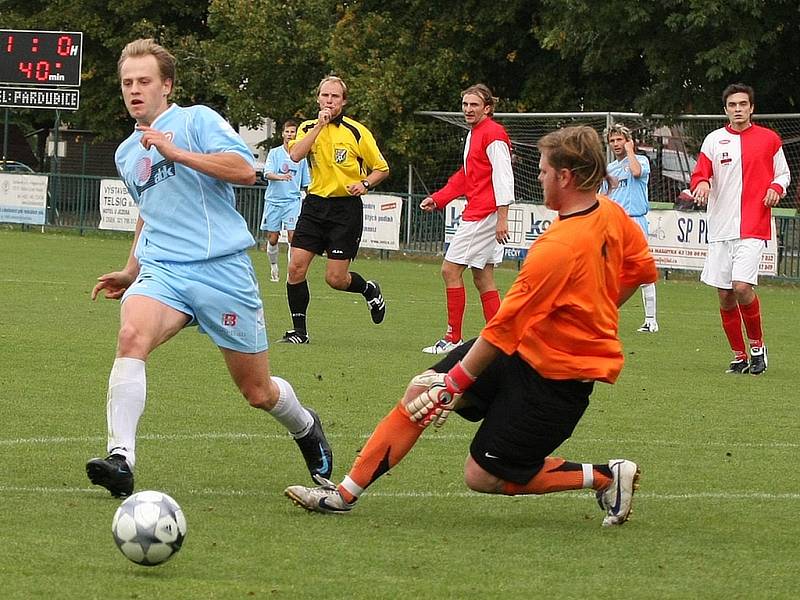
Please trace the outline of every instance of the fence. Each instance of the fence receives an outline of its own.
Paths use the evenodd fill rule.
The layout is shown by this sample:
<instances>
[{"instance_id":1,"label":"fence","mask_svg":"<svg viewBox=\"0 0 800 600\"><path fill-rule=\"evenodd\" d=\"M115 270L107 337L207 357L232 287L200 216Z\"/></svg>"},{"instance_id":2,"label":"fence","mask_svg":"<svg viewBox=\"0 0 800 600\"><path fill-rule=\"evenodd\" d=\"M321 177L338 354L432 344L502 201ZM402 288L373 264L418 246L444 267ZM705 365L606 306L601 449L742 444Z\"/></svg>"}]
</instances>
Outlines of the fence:
<instances>
[{"instance_id":1,"label":"fence","mask_svg":"<svg viewBox=\"0 0 800 600\"><path fill-rule=\"evenodd\" d=\"M50 175L48 183L46 222L45 226L74 229L81 232L98 229L100 221L100 177L73 175ZM426 194L392 193L402 199L403 206L401 218L400 251L409 254L436 255L443 253L444 227L444 217L441 212L429 213L419 209L419 203ZM793 215L776 216L778 236L778 277L800 281L800 217ZM260 227L262 217L264 186L234 186L237 208L246 220L249 229L257 240L263 237Z\"/></svg>"}]
</instances>

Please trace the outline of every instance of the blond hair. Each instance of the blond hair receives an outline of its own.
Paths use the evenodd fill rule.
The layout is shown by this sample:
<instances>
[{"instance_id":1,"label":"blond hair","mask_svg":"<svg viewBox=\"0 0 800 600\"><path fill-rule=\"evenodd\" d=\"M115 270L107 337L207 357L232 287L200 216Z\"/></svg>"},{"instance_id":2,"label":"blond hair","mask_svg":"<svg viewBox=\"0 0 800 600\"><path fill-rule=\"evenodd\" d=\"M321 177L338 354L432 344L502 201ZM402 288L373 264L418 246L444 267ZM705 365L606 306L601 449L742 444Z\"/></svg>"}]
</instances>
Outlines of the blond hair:
<instances>
[{"instance_id":1,"label":"blond hair","mask_svg":"<svg viewBox=\"0 0 800 600\"><path fill-rule=\"evenodd\" d=\"M118 76L121 76L121 68L125 60L134 57L141 57L149 55L154 56L157 62L162 81L170 80L174 86L176 75L176 60L174 56L152 38L141 38L128 43L121 52L118 62Z\"/></svg>"},{"instance_id":2,"label":"blond hair","mask_svg":"<svg viewBox=\"0 0 800 600\"><path fill-rule=\"evenodd\" d=\"M612 134L622 135L626 141L632 141L632 132L630 128L621 123L615 123L605 129L604 134L607 141L610 138Z\"/></svg>"},{"instance_id":3,"label":"blond hair","mask_svg":"<svg viewBox=\"0 0 800 600\"><path fill-rule=\"evenodd\" d=\"M557 130L546 135L539 140L537 144L538 149L543 153L547 152L547 162L556 170L567 169L572 172L576 182L577 189L581 191L596 190L607 175L605 155L600 137L594 129L588 126L573 126Z\"/></svg>"},{"instance_id":4,"label":"blond hair","mask_svg":"<svg viewBox=\"0 0 800 600\"><path fill-rule=\"evenodd\" d=\"M337 76L333 75L328 75L321 80L318 86L317 94L320 95L322 86L326 83L337 83L341 86L342 90L342 96L345 101L348 95L348 90L347 86L343 80Z\"/></svg>"}]
</instances>

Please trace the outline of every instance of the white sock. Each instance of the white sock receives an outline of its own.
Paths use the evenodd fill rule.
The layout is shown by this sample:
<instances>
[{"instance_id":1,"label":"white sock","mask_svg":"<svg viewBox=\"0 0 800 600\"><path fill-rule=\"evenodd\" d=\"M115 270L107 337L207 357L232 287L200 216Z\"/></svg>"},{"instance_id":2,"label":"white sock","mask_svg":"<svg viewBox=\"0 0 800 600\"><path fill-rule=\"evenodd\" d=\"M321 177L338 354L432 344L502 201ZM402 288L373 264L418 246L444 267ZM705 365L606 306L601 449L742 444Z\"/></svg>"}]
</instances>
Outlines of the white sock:
<instances>
[{"instance_id":1,"label":"white sock","mask_svg":"<svg viewBox=\"0 0 800 600\"><path fill-rule=\"evenodd\" d=\"M276 382L280 389L279 399L275 406L269 413L272 416L288 430L292 437L296 439L302 437L307 434L313 425L313 418L309 412L300 403L290 383L282 378L273 376L272 380Z\"/></svg>"},{"instance_id":2,"label":"white sock","mask_svg":"<svg viewBox=\"0 0 800 600\"><path fill-rule=\"evenodd\" d=\"M356 484L349 476L345 476L343 480L340 485L348 492L357 500L364 491L364 489Z\"/></svg>"},{"instance_id":3,"label":"white sock","mask_svg":"<svg viewBox=\"0 0 800 600\"><path fill-rule=\"evenodd\" d=\"M288 270L288 265L290 261L291 253L291 245L290 243L287 247L287 268Z\"/></svg>"},{"instance_id":4,"label":"white sock","mask_svg":"<svg viewBox=\"0 0 800 600\"><path fill-rule=\"evenodd\" d=\"M593 487L594 480L593 471L593 464L582 463L583 480L582 485L583 489L588 489Z\"/></svg>"},{"instance_id":5,"label":"white sock","mask_svg":"<svg viewBox=\"0 0 800 600\"><path fill-rule=\"evenodd\" d=\"M641 286L642 295L645 312L645 319L647 322L656 321L656 289L654 283L650 283Z\"/></svg>"},{"instance_id":6,"label":"white sock","mask_svg":"<svg viewBox=\"0 0 800 600\"><path fill-rule=\"evenodd\" d=\"M132 469L135 462L136 433L139 420L144 410L146 398L146 385L145 362L139 359L121 357L115 360L109 378L107 400L108 452L124 456Z\"/></svg>"},{"instance_id":7,"label":"white sock","mask_svg":"<svg viewBox=\"0 0 800 600\"><path fill-rule=\"evenodd\" d=\"M273 245L268 243L267 247L267 251L268 259L271 265L277 265L278 261L278 255L279 251L278 244Z\"/></svg>"}]
</instances>

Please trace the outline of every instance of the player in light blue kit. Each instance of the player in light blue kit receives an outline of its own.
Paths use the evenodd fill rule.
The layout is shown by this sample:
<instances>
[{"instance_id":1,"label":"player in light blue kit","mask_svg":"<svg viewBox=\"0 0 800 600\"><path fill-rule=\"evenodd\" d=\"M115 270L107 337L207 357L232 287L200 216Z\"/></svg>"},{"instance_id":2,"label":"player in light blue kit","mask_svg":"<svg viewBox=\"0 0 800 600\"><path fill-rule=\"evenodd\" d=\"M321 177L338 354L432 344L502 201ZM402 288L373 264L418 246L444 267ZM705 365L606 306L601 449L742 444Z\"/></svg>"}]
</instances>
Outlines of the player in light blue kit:
<instances>
[{"instance_id":1,"label":"player in light blue kit","mask_svg":"<svg viewBox=\"0 0 800 600\"><path fill-rule=\"evenodd\" d=\"M648 233L648 223L646 215L649 211L648 188L650 165L646 157L635 153L635 145L629 128L618 122L606 130L606 138L615 158L607 167L608 177L616 184L609 190L607 181L602 185L600 191L622 206L630 217L639 224L647 237ZM659 329L656 317L656 291L654 282L641 286L646 321L637 329L640 333L656 333Z\"/></svg>"},{"instance_id":2,"label":"player in light blue kit","mask_svg":"<svg viewBox=\"0 0 800 600\"><path fill-rule=\"evenodd\" d=\"M261 229L267 232L267 252L271 270L270 281L279 282L278 251L278 242L280 231L285 228L289 244L292 242L294 231L301 208L301 190L309 185L311 180L307 161L304 157L298 162L293 161L289 154L289 141L294 140L297 133L297 121L287 119L282 128L282 145L271 149L268 154L264 171L269 184L265 193L264 211Z\"/></svg>"},{"instance_id":3,"label":"player in light blue kit","mask_svg":"<svg viewBox=\"0 0 800 600\"><path fill-rule=\"evenodd\" d=\"M134 133L118 147L115 157L117 168L140 211L130 256L123 270L100 275L91 295L94 300L102 290L106 298L122 299L116 357L109 378L107 401L108 457L91 459L85 467L91 482L108 489L115 498L129 496L134 488L136 430L146 402L145 362L152 351L189 325L196 325L220 348L232 378L251 406L267 411L288 430L300 448L311 475L330 476L333 457L317 415L301 405L288 381L270 376L264 316L257 281L246 250L255 243L241 215L236 211L232 184L253 184L255 177L253 158L243 141L217 113L205 106L182 107L168 102L175 80L175 57L151 39L140 39L126 45L117 64L125 106L136 122Z\"/></svg>"}]
</instances>

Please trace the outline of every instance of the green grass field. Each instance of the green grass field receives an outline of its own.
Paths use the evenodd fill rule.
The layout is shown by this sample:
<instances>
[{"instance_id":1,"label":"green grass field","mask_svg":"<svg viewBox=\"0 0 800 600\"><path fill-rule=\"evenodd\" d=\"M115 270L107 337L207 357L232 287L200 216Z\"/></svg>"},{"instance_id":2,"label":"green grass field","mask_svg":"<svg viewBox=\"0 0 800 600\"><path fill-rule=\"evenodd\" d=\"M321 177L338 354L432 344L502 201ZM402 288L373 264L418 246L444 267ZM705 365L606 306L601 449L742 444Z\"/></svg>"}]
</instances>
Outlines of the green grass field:
<instances>
[{"instance_id":1,"label":"green grass field","mask_svg":"<svg viewBox=\"0 0 800 600\"><path fill-rule=\"evenodd\" d=\"M118 302L88 300L96 275L121 267L129 249L129 239L0 230L0 598L107 598L567 598L798 598L800 589L797 573L800 498L798 385L799 291L794 285L760 287L771 362L765 377L724 375L729 358L712 290L688 279L659 282L659 334L636 334L643 315L638 293L622 310L621 326L627 364L616 386L598 385L584 419L560 453L566 458L595 463L622 456L640 462L643 474L632 520L622 528L602 530L602 516L590 492L507 498L470 493L462 482L462 466L475 425L453 417L441 431L428 431L405 461L371 488L351 515L308 515L282 496L286 485L310 482L295 445L269 416L249 408L232 385L220 355L207 338L191 328L154 353L148 364L148 406L139 428L137 488L165 490L183 506L190 528L183 551L165 565L148 569L129 562L115 548L109 527L118 502L86 480L84 461L105 452L105 393L116 341ZM272 345L272 371L292 381L303 402L319 411L336 454L334 479L341 479L372 428L400 396L408 379L432 362L420 349L436 340L444 327L444 301L438 263L361 258L353 269L380 281L389 305L385 323L374 327L361 297L331 291L324 285L321 260L311 269L310 346ZM283 284L268 283L265 253L255 254L272 340L290 326ZM475 289L469 286L465 334L476 335L483 321ZM504 291L514 279L514 269L501 269L497 278Z\"/></svg>"}]
</instances>

